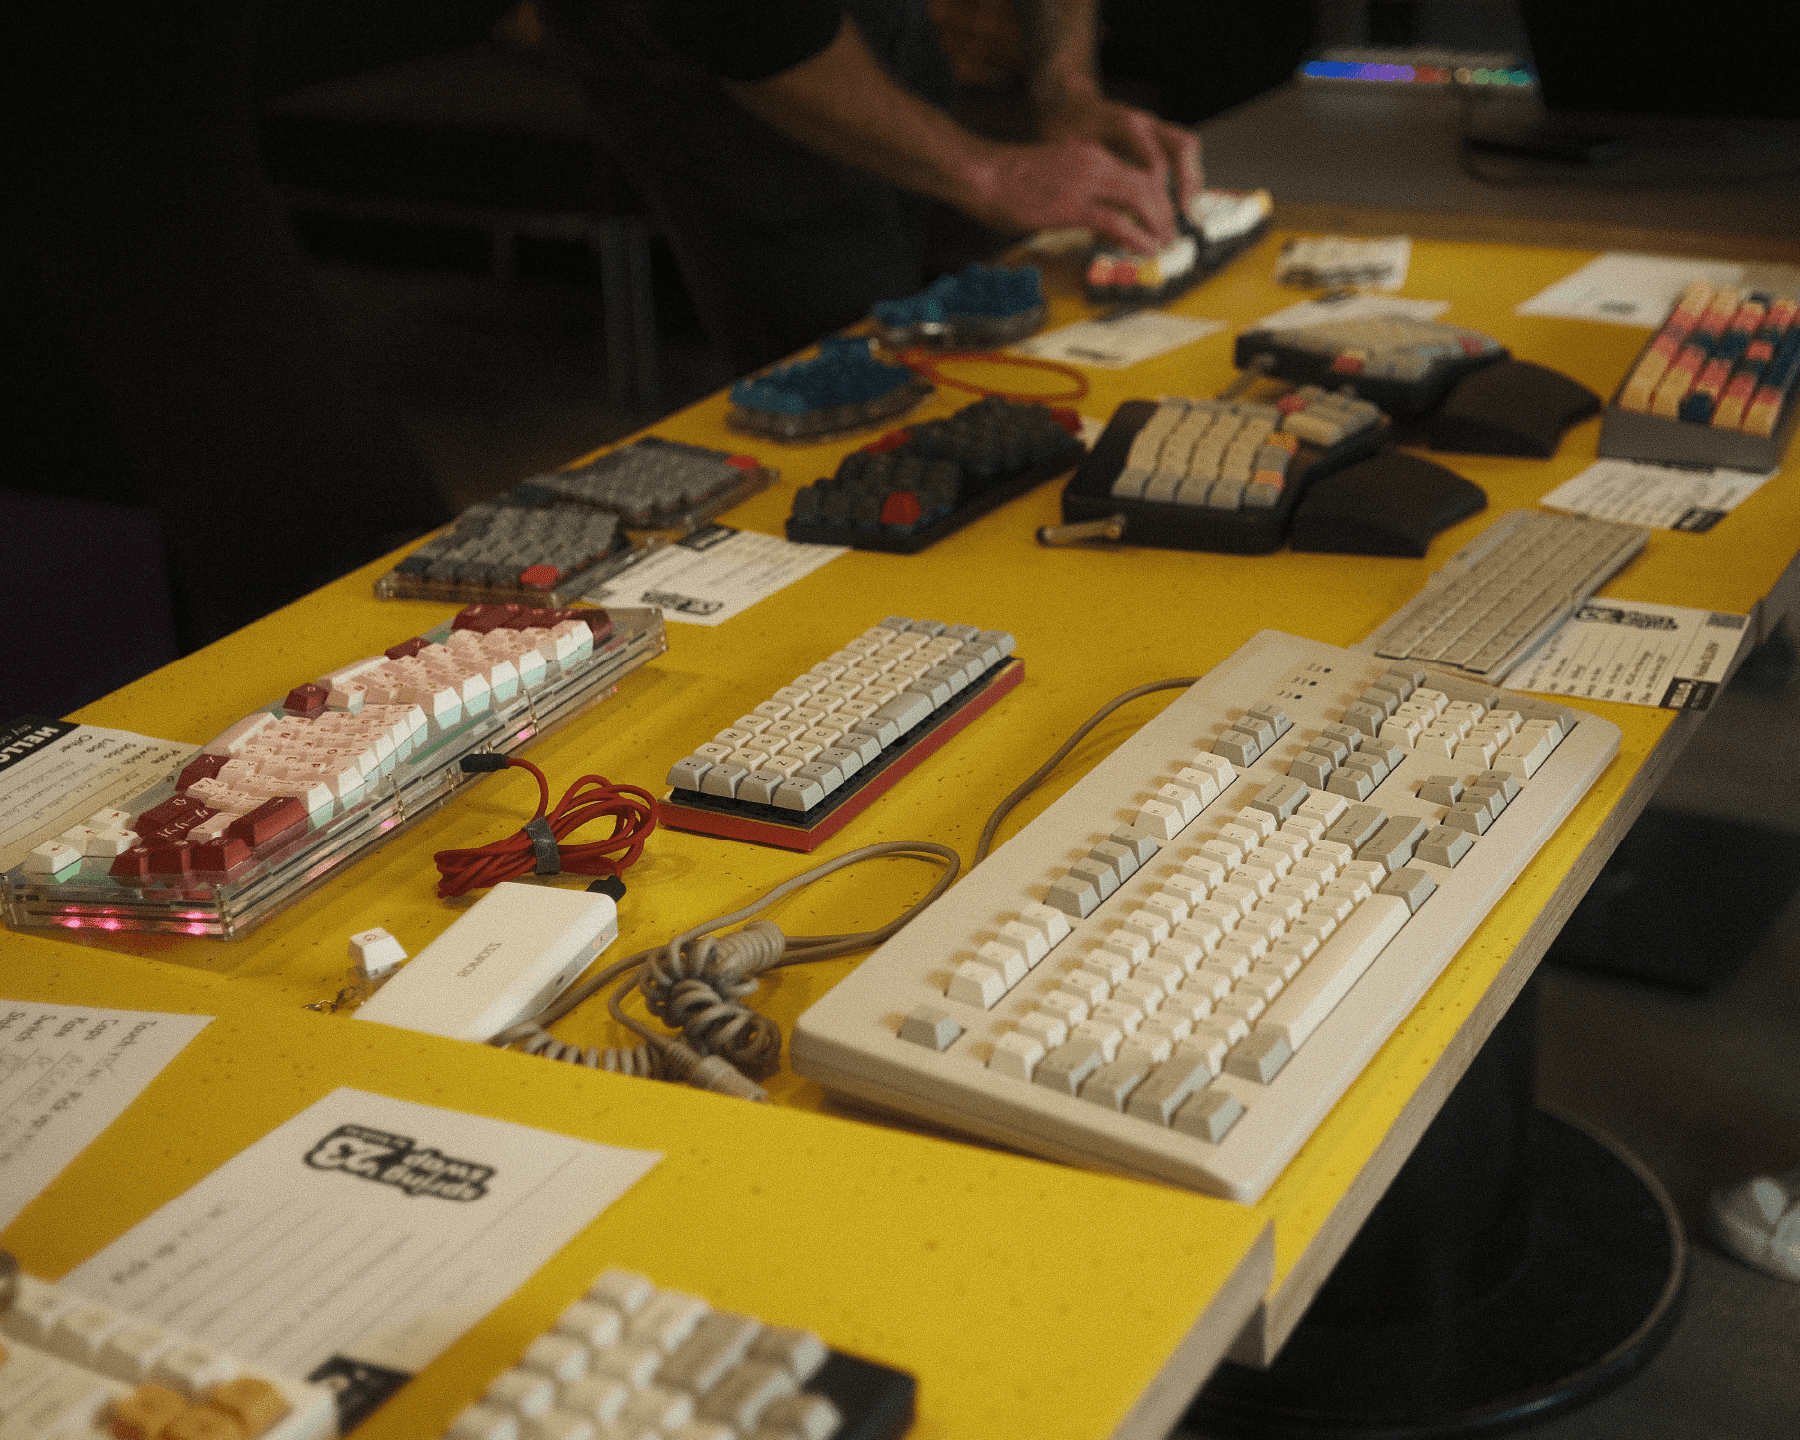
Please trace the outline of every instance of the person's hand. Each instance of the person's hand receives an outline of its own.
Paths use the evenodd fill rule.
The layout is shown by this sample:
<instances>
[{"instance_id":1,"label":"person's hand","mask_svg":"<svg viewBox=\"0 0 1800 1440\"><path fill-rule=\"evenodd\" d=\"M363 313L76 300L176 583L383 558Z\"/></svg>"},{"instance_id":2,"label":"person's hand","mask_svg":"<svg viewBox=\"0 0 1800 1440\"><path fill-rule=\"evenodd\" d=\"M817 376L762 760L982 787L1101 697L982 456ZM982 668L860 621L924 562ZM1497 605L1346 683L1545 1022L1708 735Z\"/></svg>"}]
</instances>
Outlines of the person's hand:
<instances>
[{"instance_id":1,"label":"person's hand","mask_svg":"<svg viewBox=\"0 0 1800 1440\"><path fill-rule=\"evenodd\" d=\"M1191 131L1169 123L1147 111L1112 102L1091 91L1073 91L1066 88L1039 100L1039 132L1050 141L1073 137L1099 142L1125 161L1155 173L1166 186L1168 174L1174 174L1176 201L1185 213L1203 185L1200 138Z\"/></svg>"},{"instance_id":2,"label":"person's hand","mask_svg":"<svg viewBox=\"0 0 1800 1440\"><path fill-rule=\"evenodd\" d=\"M1072 135L1036 144L993 146L976 168L970 194L955 201L976 218L1002 231L1023 232L1049 228L1082 227L1139 254L1154 253L1175 238L1175 218L1169 195L1166 160L1145 167L1122 160L1102 141Z\"/></svg>"}]
</instances>

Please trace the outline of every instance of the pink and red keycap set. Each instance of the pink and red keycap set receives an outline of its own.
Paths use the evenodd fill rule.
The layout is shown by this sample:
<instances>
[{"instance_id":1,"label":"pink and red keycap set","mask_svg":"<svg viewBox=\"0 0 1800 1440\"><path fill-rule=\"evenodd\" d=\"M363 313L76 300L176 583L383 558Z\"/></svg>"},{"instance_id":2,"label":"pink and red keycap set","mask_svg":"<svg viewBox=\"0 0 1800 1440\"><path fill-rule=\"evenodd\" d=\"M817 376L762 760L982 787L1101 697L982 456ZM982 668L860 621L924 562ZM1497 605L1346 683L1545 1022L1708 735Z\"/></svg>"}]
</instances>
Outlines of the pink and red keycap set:
<instances>
[{"instance_id":1,"label":"pink and red keycap set","mask_svg":"<svg viewBox=\"0 0 1800 1440\"><path fill-rule=\"evenodd\" d=\"M206 744L171 779L114 808L104 809L37 848L6 879L7 920L15 926L155 930L229 936L248 928L348 861L432 812L469 779L458 762L472 751L509 753L610 694L619 678L667 648L660 616L654 610L553 610L510 604L469 606L444 625L292 688L282 699L243 718Z\"/></svg>"}]
</instances>

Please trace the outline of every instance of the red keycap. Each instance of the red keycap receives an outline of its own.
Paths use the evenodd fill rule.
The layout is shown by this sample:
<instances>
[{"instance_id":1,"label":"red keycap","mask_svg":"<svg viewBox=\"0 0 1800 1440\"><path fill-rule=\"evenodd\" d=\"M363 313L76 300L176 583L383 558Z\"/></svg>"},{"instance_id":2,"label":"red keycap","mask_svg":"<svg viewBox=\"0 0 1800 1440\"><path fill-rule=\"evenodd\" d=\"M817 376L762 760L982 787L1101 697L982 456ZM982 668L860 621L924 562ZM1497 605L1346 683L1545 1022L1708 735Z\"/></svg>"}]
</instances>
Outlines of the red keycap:
<instances>
[{"instance_id":1,"label":"red keycap","mask_svg":"<svg viewBox=\"0 0 1800 1440\"><path fill-rule=\"evenodd\" d=\"M131 828L147 838L150 833L173 824L181 824L177 834L183 833L201 820L216 812L199 799L185 794L177 794L138 815Z\"/></svg>"},{"instance_id":2,"label":"red keycap","mask_svg":"<svg viewBox=\"0 0 1800 1440\"><path fill-rule=\"evenodd\" d=\"M290 715L312 718L323 713L327 707L328 691L318 684L308 683L293 688L285 699L284 708Z\"/></svg>"},{"instance_id":3,"label":"red keycap","mask_svg":"<svg viewBox=\"0 0 1800 1440\"><path fill-rule=\"evenodd\" d=\"M182 771L177 782L177 790L185 790L197 781L216 777L219 772L233 757L228 754L201 754L193 759Z\"/></svg>"},{"instance_id":4,"label":"red keycap","mask_svg":"<svg viewBox=\"0 0 1800 1440\"><path fill-rule=\"evenodd\" d=\"M241 839L227 836L215 841L191 844L191 861L193 870L203 872L223 872L251 858L250 847Z\"/></svg>"},{"instance_id":5,"label":"red keycap","mask_svg":"<svg viewBox=\"0 0 1800 1440\"><path fill-rule=\"evenodd\" d=\"M1073 436L1079 437L1082 426L1082 420L1078 411L1070 407L1054 407L1049 411L1052 418Z\"/></svg>"},{"instance_id":6,"label":"red keycap","mask_svg":"<svg viewBox=\"0 0 1800 1440\"><path fill-rule=\"evenodd\" d=\"M428 646L430 642L421 637L416 636L387 649L384 653L389 660L398 660L412 657Z\"/></svg>"},{"instance_id":7,"label":"red keycap","mask_svg":"<svg viewBox=\"0 0 1800 1440\"><path fill-rule=\"evenodd\" d=\"M1307 401L1297 393L1289 393L1279 398L1275 403L1278 410L1285 415L1301 410L1306 407Z\"/></svg>"},{"instance_id":8,"label":"red keycap","mask_svg":"<svg viewBox=\"0 0 1800 1440\"><path fill-rule=\"evenodd\" d=\"M192 859L190 846L184 842L149 845L148 868L152 875L178 875L190 873Z\"/></svg>"},{"instance_id":9,"label":"red keycap","mask_svg":"<svg viewBox=\"0 0 1800 1440\"><path fill-rule=\"evenodd\" d=\"M560 578L562 573L557 567L546 564L538 564L525 569L519 577L520 583L528 587L546 590L551 589Z\"/></svg>"},{"instance_id":10,"label":"red keycap","mask_svg":"<svg viewBox=\"0 0 1800 1440\"><path fill-rule=\"evenodd\" d=\"M898 491L889 494L884 501L880 517L882 523L890 525L909 525L917 522L922 517L922 507L916 493L911 491Z\"/></svg>"},{"instance_id":11,"label":"red keycap","mask_svg":"<svg viewBox=\"0 0 1800 1440\"><path fill-rule=\"evenodd\" d=\"M149 874L150 851L147 847L140 845L127 850L114 859L109 871L113 877L130 880L143 879Z\"/></svg>"},{"instance_id":12,"label":"red keycap","mask_svg":"<svg viewBox=\"0 0 1800 1440\"><path fill-rule=\"evenodd\" d=\"M300 801L292 797L274 797L231 823L226 832L228 837L239 839L252 848L260 847L306 825L309 813Z\"/></svg>"},{"instance_id":13,"label":"red keycap","mask_svg":"<svg viewBox=\"0 0 1800 1440\"><path fill-rule=\"evenodd\" d=\"M749 472L759 468L760 462L753 457L745 455L731 455L725 463L742 471Z\"/></svg>"},{"instance_id":14,"label":"red keycap","mask_svg":"<svg viewBox=\"0 0 1800 1440\"><path fill-rule=\"evenodd\" d=\"M908 443L912 437L908 429L899 429L883 435L861 448L868 453L879 453L897 448Z\"/></svg>"},{"instance_id":15,"label":"red keycap","mask_svg":"<svg viewBox=\"0 0 1800 1440\"><path fill-rule=\"evenodd\" d=\"M597 608L575 612L573 616L587 624L593 635L595 645L601 644L612 635L614 627L609 615L602 609Z\"/></svg>"},{"instance_id":16,"label":"red keycap","mask_svg":"<svg viewBox=\"0 0 1800 1440\"><path fill-rule=\"evenodd\" d=\"M1341 353L1335 357L1330 367L1335 373L1356 374L1363 372L1365 363L1362 357L1346 353Z\"/></svg>"}]
</instances>

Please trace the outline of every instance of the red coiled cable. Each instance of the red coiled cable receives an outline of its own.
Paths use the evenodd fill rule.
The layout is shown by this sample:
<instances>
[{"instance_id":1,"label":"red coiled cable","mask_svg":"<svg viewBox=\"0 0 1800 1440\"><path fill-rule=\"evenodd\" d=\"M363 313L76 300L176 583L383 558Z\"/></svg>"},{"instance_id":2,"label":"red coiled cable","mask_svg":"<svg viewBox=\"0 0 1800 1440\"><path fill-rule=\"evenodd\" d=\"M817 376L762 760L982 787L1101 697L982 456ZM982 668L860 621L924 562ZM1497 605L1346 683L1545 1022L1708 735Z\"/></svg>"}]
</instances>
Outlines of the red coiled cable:
<instances>
[{"instance_id":1,"label":"red coiled cable","mask_svg":"<svg viewBox=\"0 0 1800 1440\"><path fill-rule=\"evenodd\" d=\"M529 761L493 756L465 757L489 763L464 769L522 768L536 777L540 797L531 825L543 820L554 839L560 872L597 876L618 875L637 861L658 820L658 806L651 794L633 785L616 785L599 775L585 775L572 785L553 809L549 809L549 788L545 775ZM447 899L533 873L557 873L540 868L540 850L525 827L505 839L486 846L437 852L433 857L441 875L436 894ZM613 830L605 839L571 845L562 844L565 837L590 821L611 817Z\"/></svg>"}]
</instances>

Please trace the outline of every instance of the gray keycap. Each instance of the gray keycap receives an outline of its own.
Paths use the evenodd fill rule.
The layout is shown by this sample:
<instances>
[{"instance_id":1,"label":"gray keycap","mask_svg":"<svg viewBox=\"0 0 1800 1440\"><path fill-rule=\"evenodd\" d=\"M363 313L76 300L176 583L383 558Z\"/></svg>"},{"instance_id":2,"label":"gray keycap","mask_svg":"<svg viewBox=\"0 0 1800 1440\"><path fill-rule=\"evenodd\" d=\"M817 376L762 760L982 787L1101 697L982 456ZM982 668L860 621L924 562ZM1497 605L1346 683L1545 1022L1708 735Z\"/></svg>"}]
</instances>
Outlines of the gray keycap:
<instances>
[{"instance_id":1,"label":"gray keycap","mask_svg":"<svg viewBox=\"0 0 1800 1440\"><path fill-rule=\"evenodd\" d=\"M1492 769L1479 772L1470 782L1471 787L1491 787L1499 790L1507 802L1515 799L1521 788L1520 783L1516 777L1507 772Z\"/></svg>"},{"instance_id":2,"label":"gray keycap","mask_svg":"<svg viewBox=\"0 0 1800 1440\"><path fill-rule=\"evenodd\" d=\"M1230 1052L1225 1068L1233 1075L1265 1085L1272 1081L1294 1054L1286 1036L1278 1032L1258 1032L1253 1033Z\"/></svg>"},{"instance_id":3,"label":"gray keycap","mask_svg":"<svg viewBox=\"0 0 1800 1440\"><path fill-rule=\"evenodd\" d=\"M933 707L932 703L924 696L909 690L881 707L872 718L885 718L893 721L903 733L928 718Z\"/></svg>"},{"instance_id":4,"label":"gray keycap","mask_svg":"<svg viewBox=\"0 0 1800 1440\"><path fill-rule=\"evenodd\" d=\"M1350 846L1352 850L1357 850L1375 835L1388 817L1381 807L1357 804L1348 807L1345 812L1326 832L1325 839Z\"/></svg>"},{"instance_id":5,"label":"gray keycap","mask_svg":"<svg viewBox=\"0 0 1800 1440\"><path fill-rule=\"evenodd\" d=\"M1216 1144L1225 1137L1231 1127L1244 1112L1241 1102L1227 1091L1209 1087L1191 1097L1176 1111L1171 1128Z\"/></svg>"},{"instance_id":6,"label":"gray keycap","mask_svg":"<svg viewBox=\"0 0 1800 1440\"><path fill-rule=\"evenodd\" d=\"M777 1399L764 1413L761 1427L750 1440L776 1440L828 1440L841 1426L842 1418L832 1401L822 1394L802 1392Z\"/></svg>"},{"instance_id":7,"label":"gray keycap","mask_svg":"<svg viewBox=\"0 0 1800 1440\"><path fill-rule=\"evenodd\" d=\"M1255 739L1260 750L1265 750L1272 745L1277 737L1276 727L1269 719L1251 710L1232 722L1232 729L1252 735Z\"/></svg>"},{"instance_id":8,"label":"gray keycap","mask_svg":"<svg viewBox=\"0 0 1800 1440\"><path fill-rule=\"evenodd\" d=\"M1323 738L1334 741L1344 746L1347 752L1353 752L1359 749L1366 736L1358 727L1336 722L1323 725L1321 732Z\"/></svg>"},{"instance_id":9,"label":"gray keycap","mask_svg":"<svg viewBox=\"0 0 1800 1440\"><path fill-rule=\"evenodd\" d=\"M928 700L930 708L935 708L948 702L952 693L952 687L948 680L937 675L935 669L917 677L909 683L903 696L918 696Z\"/></svg>"},{"instance_id":10,"label":"gray keycap","mask_svg":"<svg viewBox=\"0 0 1800 1440\"><path fill-rule=\"evenodd\" d=\"M1455 804L1462 798L1463 788L1461 781L1451 776L1433 776L1421 785L1418 793L1421 800L1428 803L1446 806Z\"/></svg>"},{"instance_id":11,"label":"gray keycap","mask_svg":"<svg viewBox=\"0 0 1800 1440\"><path fill-rule=\"evenodd\" d=\"M1335 767L1329 755L1309 749L1291 763L1288 774L1291 778L1315 789L1325 789Z\"/></svg>"},{"instance_id":12,"label":"gray keycap","mask_svg":"<svg viewBox=\"0 0 1800 1440\"><path fill-rule=\"evenodd\" d=\"M1467 830L1445 825L1439 825L1431 828L1420 842L1415 854L1417 859L1453 868L1473 845L1473 837Z\"/></svg>"},{"instance_id":13,"label":"gray keycap","mask_svg":"<svg viewBox=\"0 0 1800 1440\"><path fill-rule=\"evenodd\" d=\"M1097 884L1083 876L1069 875L1052 884L1046 896L1046 903L1073 918L1084 918L1097 909L1102 900Z\"/></svg>"},{"instance_id":14,"label":"gray keycap","mask_svg":"<svg viewBox=\"0 0 1800 1440\"><path fill-rule=\"evenodd\" d=\"M1118 887L1117 871L1105 860L1087 856L1076 862L1070 867L1069 876L1089 881L1097 890L1102 900L1108 898Z\"/></svg>"},{"instance_id":15,"label":"gray keycap","mask_svg":"<svg viewBox=\"0 0 1800 1440\"><path fill-rule=\"evenodd\" d=\"M1230 761L1236 766L1243 767L1252 764L1261 752L1261 748L1254 736L1236 729L1227 731L1212 744L1211 751Z\"/></svg>"},{"instance_id":16,"label":"gray keycap","mask_svg":"<svg viewBox=\"0 0 1800 1440\"><path fill-rule=\"evenodd\" d=\"M1486 807L1478 803L1460 802L1447 809L1441 824L1461 829L1475 835L1483 834L1491 823L1491 816Z\"/></svg>"},{"instance_id":17,"label":"gray keycap","mask_svg":"<svg viewBox=\"0 0 1800 1440\"><path fill-rule=\"evenodd\" d=\"M1381 725L1387 719L1387 715L1380 706L1358 701L1346 707L1344 723L1361 732L1365 737L1372 738L1377 734Z\"/></svg>"},{"instance_id":18,"label":"gray keycap","mask_svg":"<svg viewBox=\"0 0 1800 1440\"><path fill-rule=\"evenodd\" d=\"M751 1429L771 1405L795 1390L794 1380L782 1367L753 1361L733 1369L723 1381L700 1401L698 1410L703 1417L733 1426L741 1433Z\"/></svg>"},{"instance_id":19,"label":"gray keycap","mask_svg":"<svg viewBox=\"0 0 1800 1440\"><path fill-rule=\"evenodd\" d=\"M841 777L846 780L862 767L862 759L856 750L835 746L826 749L817 757L816 762L830 765L840 772Z\"/></svg>"},{"instance_id":20,"label":"gray keycap","mask_svg":"<svg viewBox=\"0 0 1800 1440\"><path fill-rule=\"evenodd\" d=\"M1382 759L1390 773L1399 767L1409 753L1403 745L1391 740L1385 740L1377 736L1366 743L1360 753L1375 755Z\"/></svg>"},{"instance_id":21,"label":"gray keycap","mask_svg":"<svg viewBox=\"0 0 1800 1440\"><path fill-rule=\"evenodd\" d=\"M1137 858L1131 849L1117 842L1108 840L1095 845L1089 852L1089 857L1109 866L1120 884L1135 874L1138 868Z\"/></svg>"},{"instance_id":22,"label":"gray keycap","mask_svg":"<svg viewBox=\"0 0 1800 1440\"><path fill-rule=\"evenodd\" d=\"M1124 1060L1118 1060L1101 1066L1082 1083L1079 1094L1081 1098L1115 1111L1124 1111L1129 1096L1143 1080L1148 1072L1147 1066Z\"/></svg>"},{"instance_id":23,"label":"gray keycap","mask_svg":"<svg viewBox=\"0 0 1800 1440\"><path fill-rule=\"evenodd\" d=\"M1242 507L1248 509L1264 509L1273 508L1280 499L1282 488L1263 480L1253 479L1244 486L1242 494Z\"/></svg>"},{"instance_id":24,"label":"gray keycap","mask_svg":"<svg viewBox=\"0 0 1800 1440\"><path fill-rule=\"evenodd\" d=\"M743 1357L761 1329L761 1323L750 1317L715 1311L703 1317L693 1332L664 1363L654 1383L694 1394L702 1394L712 1389Z\"/></svg>"},{"instance_id":25,"label":"gray keycap","mask_svg":"<svg viewBox=\"0 0 1800 1440\"><path fill-rule=\"evenodd\" d=\"M1376 682L1399 692L1404 700L1410 698L1414 690L1426 684L1426 672L1423 668L1398 665L1394 665Z\"/></svg>"},{"instance_id":26,"label":"gray keycap","mask_svg":"<svg viewBox=\"0 0 1800 1440\"><path fill-rule=\"evenodd\" d=\"M852 727L853 731L875 740L878 745L884 748L897 740L902 732L901 728L893 719L883 717L878 713L860 720Z\"/></svg>"},{"instance_id":27,"label":"gray keycap","mask_svg":"<svg viewBox=\"0 0 1800 1440\"><path fill-rule=\"evenodd\" d=\"M1389 774L1389 767L1385 759L1373 750L1365 750L1349 757L1344 763L1344 769L1361 771L1369 775L1372 784L1379 784Z\"/></svg>"},{"instance_id":28,"label":"gray keycap","mask_svg":"<svg viewBox=\"0 0 1800 1440\"><path fill-rule=\"evenodd\" d=\"M825 793L824 788L816 779L804 778L797 773L776 789L771 802L781 809L803 812L822 802Z\"/></svg>"},{"instance_id":29,"label":"gray keycap","mask_svg":"<svg viewBox=\"0 0 1800 1440\"><path fill-rule=\"evenodd\" d=\"M811 781L817 783L824 793L829 793L842 786L844 778L843 773L835 766L818 757L797 769L791 780L801 782Z\"/></svg>"},{"instance_id":30,"label":"gray keycap","mask_svg":"<svg viewBox=\"0 0 1800 1440\"><path fill-rule=\"evenodd\" d=\"M804 1384L825 1362L829 1355L828 1349L816 1334L795 1327L765 1326L753 1342L750 1352L752 1358L781 1366L800 1384Z\"/></svg>"},{"instance_id":31,"label":"gray keycap","mask_svg":"<svg viewBox=\"0 0 1800 1440\"><path fill-rule=\"evenodd\" d=\"M1555 720L1565 736L1575 727L1579 719L1578 713L1569 707L1538 698L1508 692L1503 698L1503 708L1512 709L1526 720L1539 719Z\"/></svg>"},{"instance_id":32,"label":"gray keycap","mask_svg":"<svg viewBox=\"0 0 1800 1440\"><path fill-rule=\"evenodd\" d=\"M1428 828L1423 820L1411 815L1396 815L1387 820L1373 838L1358 850L1358 859L1377 861L1391 873L1409 861Z\"/></svg>"},{"instance_id":33,"label":"gray keycap","mask_svg":"<svg viewBox=\"0 0 1800 1440\"><path fill-rule=\"evenodd\" d=\"M1291 778L1291 770L1289 779L1273 782L1263 788L1249 803L1249 807L1269 813L1279 822L1289 819L1309 792L1307 783Z\"/></svg>"},{"instance_id":34,"label":"gray keycap","mask_svg":"<svg viewBox=\"0 0 1800 1440\"><path fill-rule=\"evenodd\" d=\"M1160 845L1157 839L1147 831L1137 827L1121 825L1113 831L1109 838L1114 843L1124 846L1135 858L1139 867L1149 862L1159 851Z\"/></svg>"},{"instance_id":35,"label":"gray keycap","mask_svg":"<svg viewBox=\"0 0 1800 1440\"><path fill-rule=\"evenodd\" d=\"M774 793L787 778L779 772L758 770L751 772L739 781L737 798L744 801L763 804L772 804Z\"/></svg>"},{"instance_id":36,"label":"gray keycap","mask_svg":"<svg viewBox=\"0 0 1800 1440\"><path fill-rule=\"evenodd\" d=\"M1339 769L1330 776L1324 788L1330 793L1337 794L1356 801L1366 800L1372 793L1376 782L1366 771L1359 769Z\"/></svg>"},{"instance_id":37,"label":"gray keycap","mask_svg":"<svg viewBox=\"0 0 1800 1440\"><path fill-rule=\"evenodd\" d=\"M1033 1082L1063 1094L1076 1095L1082 1085L1104 1062L1101 1046L1092 1040L1071 1040L1051 1050L1036 1066L1032 1076Z\"/></svg>"},{"instance_id":38,"label":"gray keycap","mask_svg":"<svg viewBox=\"0 0 1800 1440\"><path fill-rule=\"evenodd\" d=\"M1497 818L1506 809L1507 797L1500 787L1473 784L1465 791L1464 800L1484 804L1492 817Z\"/></svg>"},{"instance_id":39,"label":"gray keycap","mask_svg":"<svg viewBox=\"0 0 1800 1440\"><path fill-rule=\"evenodd\" d=\"M1175 1112L1187 1099L1210 1081L1213 1073L1205 1059L1192 1056L1176 1055L1159 1067L1131 1093L1126 1108L1130 1115L1168 1127Z\"/></svg>"},{"instance_id":40,"label":"gray keycap","mask_svg":"<svg viewBox=\"0 0 1800 1440\"><path fill-rule=\"evenodd\" d=\"M1328 757L1334 767L1348 757L1354 747L1337 736L1322 733L1307 744L1307 750L1320 753Z\"/></svg>"},{"instance_id":41,"label":"gray keycap","mask_svg":"<svg viewBox=\"0 0 1800 1440\"><path fill-rule=\"evenodd\" d=\"M1433 671L1431 678L1433 688L1444 694L1451 701L1469 701L1479 704L1485 709L1492 708L1499 696L1499 691L1490 685L1456 676ZM1511 702L1515 697L1509 697L1509 706L1521 713L1525 713L1520 704ZM1534 703L1517 696L1524 703Z\"/></svg>"},{"instance_id":42,"label":"gray keycap","mask_svg":"<svg viewBox=\"0 0 1800 1440\"><path fill-rule=\"evenodd\" d=\"M1379 684L1366 686L1359 697L1360 702L1380 709L1384 711L1384 718L1391 717L1401 700L1399 693Z\"/></svg>"},{"instance_id":43,"label":"gray keycap","mask_svg":"<svg viewBox=\"0 0 1800 1440\"><path fill-rule=\"evenodd\" d=\"M1435 879L1426 871L1416 866L1409 865L1388 876L1380 885L1378 894L1397 896L1404 900L1412 913L1416 913L1420 907L1438 887Z\"/></svg>"},{"instance_id":44,"label":"gray keycap","mask_svg":"<svg viewBox=\"0 0 1800 1440\"><path fill-rule=\"evenodd\" d=\"M938 1051L944 1050L962 1034L962 1027L947 1008L929 1003L925 1003L917 1006L902 1022L898 1038Z\"/></svg>"},{"instance_id":45,"label":"gray keycap","mask_svg":"<svg viewBox=\"0 0 1800 1440\"><path fill-rule=\"evenodd\" d=\"M924 634L929 638L935 638L943 634L947 627L945 622L933 620L918 620L912 622L909 628L912 632Z\"/></svg>"}]
</instances>

